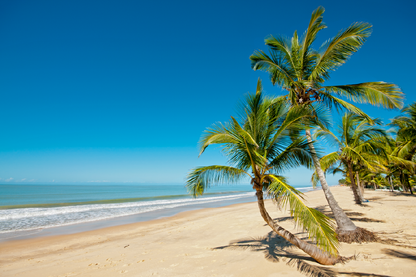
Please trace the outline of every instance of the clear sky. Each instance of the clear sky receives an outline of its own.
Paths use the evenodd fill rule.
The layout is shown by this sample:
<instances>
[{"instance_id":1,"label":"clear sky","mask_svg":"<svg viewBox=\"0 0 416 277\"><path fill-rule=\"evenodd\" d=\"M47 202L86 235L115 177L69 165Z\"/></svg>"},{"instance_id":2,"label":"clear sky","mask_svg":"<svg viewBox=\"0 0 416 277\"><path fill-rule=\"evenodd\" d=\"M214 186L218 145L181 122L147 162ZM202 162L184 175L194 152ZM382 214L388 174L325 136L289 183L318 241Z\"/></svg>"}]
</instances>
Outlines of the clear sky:
<instances>
[{"instance_id":1,"label":"clear sky","mask_svg":"<svg viewBox=\"0 0 416 277\"><path fill-rule=\"evenodd\" d=\"M271 85L266 74L251 70L249 56L257 49L265 49L264 38L271 34L293 35L294 30L304 33L313 10L320 5L325 7L324 21L329 27L320 33L315 47L356 21L368 22L373 25L373 34L359 51L343 66L333 74L328 84L340 84L370 81L384 81L398 84L406 95L406 104L416 101L413 85L416 59L414 54L416 18L414 14L416 7L415 1L241 1L77 1L36 1L6 0L0 2L0 131L0 183L33 182L53 182L62 183L102 181L125 182L182 183L191 168L199 165L222 164L225 160L216 148L210 149L198 159L197 143L202 132L214 122L228 121L246 92L255 91L256 79L261 76L267 95L280 95L281 89ZM307 170L299 169L287 173L293 185L306 185L311 175ZM387 122L399 112L360 105L366 112Z\"/></svg>"}]
</instances>

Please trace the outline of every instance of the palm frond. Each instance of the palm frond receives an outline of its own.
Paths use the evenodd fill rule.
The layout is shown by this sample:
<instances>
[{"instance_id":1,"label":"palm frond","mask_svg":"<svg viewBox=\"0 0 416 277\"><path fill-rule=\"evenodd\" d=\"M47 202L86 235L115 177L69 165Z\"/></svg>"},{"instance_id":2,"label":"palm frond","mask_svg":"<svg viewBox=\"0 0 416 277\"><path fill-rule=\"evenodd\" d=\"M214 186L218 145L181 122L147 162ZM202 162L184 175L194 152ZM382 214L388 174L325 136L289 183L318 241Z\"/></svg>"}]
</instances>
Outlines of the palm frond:
<instances>
[{"instance_id":1,"label":"palm frond","mask_svg":"<svg viewBox=\"0 0 416 277\"><path fill-rule=\"evenodd\" d=\"M283 60L287 62L287 69L291 68L290 69L291 75L295 74L297 66L294 60L296 57L293 52L292 46L294 42L290 42L287 38L280 36L270 36L265 39L265 44L270 47L271 51L273 51L274 56L278 56Z\"/></svg>"},{"instance_id":2,"label":"palm frond","mask_svg":"<svg viewBox=\"0 0 416 277\"><path fill-rule=\"evenodd\" d=\"M333 105L337 111L346 110L358 115L365 117L368 120L372 121L372 119L365 113L362 110L355 106L347 102L328 93L321 91L321 94L323 97L322 101L331 109Z\"/></svg>"},{"instance_id":3,"label":"palm frond","mask_svg":"<svg viewBox=\"0 0 416 277\"><path fill-rule=\"evenodd\" d=\"M340 159L341 158L339 153L337 152L332 152L322 157L320 160L321 167L324 172L325 172L332 166L337 163Z\"/></svg>"},{"instance_id":4,"label":"palm frond","mask_svg":"<svg viewBox=\"0 0 416 277\"><path fill-rule=\"evenodd\" d=\"M310 152L309 144L305 138L299 138L294 141L288 146L284 148L284 150L274 157L274 159L269 163L268 168L276 172L283 172L288 169L297 167L302 165L312 169L313 165L313 161L312 156Z\"/></svg>"},{"instance_id":5,"label":"palm frond","mask_svg":"<svg viewBox=\"0 0 416 277\"><path fill-rule=\"evenodd\" d=\"M255 70L263 70L269 72L272 83L284 87L290 87L291 84L294 83L295 73L289 62L275 51L270 53L268 56L263 50L258 50L253 53L250 57L251 63L251 67Z\"/></svg>"},{"instance_id":6,"label":"palm frond","mask_svg":"<svg viewBox=\"0 0 416 277\"><path fill-rule=\"evenodd\" d=\"M312 175L311 178L312 187L315 189L320 181L319 178L318 174L317 174L316 170L315 170Z\"/></svg>"},{"instance_id":7,"label":"palm frond","mask_svg":"<svg viewBox=\"0 0 416 277\"><path fill-rule=\"evenodd\" d=\"M329 72L334 70L346 62L351 55L357 51L371 34L371 25L367 23L354 23L346 29L341 31L333 38L322 45L322 53L319 58L313 71L310 76L310 79L324 78L325 80L329 78Z\"/></svg>"},{"instance_id":8,"label":"palm frond","mask_svg":"<svg viewBox=\"0 0 416 277\"><path fill-rule=\"evenodd\" d=\"M256 147L257 149L258 145L257 143L254 139L248 132L243 129L235 118L231 117L233 122L233 126L240 136L244 138L245 142L246 142Z\"/></svg>"},{"instance_id":9,"label":"palm frond","mask_svg":"<svg viewBox=\"0 0 416 277\"><path fill-rule=\"evenodd\" d=\"M225 144L229 143L232 144L237 143L239 142L238 138L228 131L230 126L229 124L225 125L218 123L209 128L205 131L204 132L201 138L199 143L200 147L200 151L199 155L201 155L209 145L216 144Z\"/></svg>"},{"instance_id":10,"label":"palm frond","mask_svg":"<svg viewBox=\"0 0 416 277\"><path fill-rule=\"evenodd\" d=\"M188 174L186 182L186 186L189 193L191 193L195 197L202 195L206 189L213 185L225 184L236 183L242 180L247 175L251 177L247 172L241 169L236 168L228 166L212 165L214 166L210 166L198 167L194 169Z\"/></svg>"},{"instance_id":11,"label":"palm frond","mask_svg":"<svg viewBox=\"0 0 416 277\"><path fill-rule=\"evenodd\" d=\"M290 212L294 219L296 225L308 231L309 237L315 239L316 242L319 248L332 254L337 256L339 243L336 237L334 221L317 210L307 207L304 203L302 193L286 183L282 179L272 175L267 175L271 178L272 182L268 187L268 194L273 197L278 204L283 207L288 207Z\"/></svg>"},{"instance_id":12,"label":"palm frond","mask_svg":"<svg viewBox=\"0 0 416 277\"><path fill-rule=\"evenodd\" d=\"M302 107L294 107L289 110L286 116L284 121L278 128L270 142L270 146L273 146L276 141L285 131L289 131L291 129L303 130L309 128L314 127L312 122L313 118L313 114L311 114L311 111Z\"/></svg>"},{"instance_id":13,"label":"palm frond","mask_svg":"<svg viewBox=\"0 0 416 277\"><path fill-rule=\"evenodd\" d=\"M341 144L341 143L337 136L327 129L318 128L315 132L314 131L313 138L317 140L320 139L321 139L327 144L331 145L332 146L340 146Z\"/></svg>"},{"instance_id":14,"label":"palm frond","mask_svg":"<svg viewBox=\"0 0 416 277\"><path fill-rule=\"evenodd\" d=\"M403 106L403 102L404 96L400 88L395 85L390 83L380 82L367 82L365 83L353 84L347 85L327 86L323 87L329 92L335 93L346 97L351 100L361 103L369 103L373 105L381 106L385 108L394 109L401 109Z\"/></svg>"},{"instance_id":15,"label":"palm frond","mask_svg":"<svg viewBox=\"0 0 416 277\"><path fill-rule=\"evenodd\" d=\"M374 168L371 162L371 160L366 159L366 157L364 153L360 153L357 149L347 146L345 147L343 147L341 155L346 157L350 160L352 160L361 163L365 166L370 170L374 170Z\"/></svg>"},{"instance_id":16,"label":"palm frond","mask_svg":"<svg viewBox=\"0 0 416 277\"><path fill-rule=\"evenodd\" d=\"M306 78L308 78L311 71L311 69L314 64L316 59L316 55L313 55L312 45L315 40L317 35L319 31L327 27L323 22L323 14L325 10L321 5L313 12L308 27L302 40L301 57L301 65L302 65L301 69L302 75L305 74L307 75Z\"/></svg>"}]
</instances>

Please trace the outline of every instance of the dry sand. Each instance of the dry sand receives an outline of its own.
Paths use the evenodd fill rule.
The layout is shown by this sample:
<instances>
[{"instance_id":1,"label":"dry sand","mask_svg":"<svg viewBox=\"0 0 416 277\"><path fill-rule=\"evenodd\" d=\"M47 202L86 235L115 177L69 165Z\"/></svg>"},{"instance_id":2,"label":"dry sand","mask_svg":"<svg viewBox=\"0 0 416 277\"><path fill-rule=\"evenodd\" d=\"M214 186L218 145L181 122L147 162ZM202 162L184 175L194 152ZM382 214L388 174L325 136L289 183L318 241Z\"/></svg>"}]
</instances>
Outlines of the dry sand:
<instances>
[{"instance_id":1,"label":"dry sand","mask_svg":"<svg viewBox=\"0 0 416 277\"><path fill-rule=\"evenodd\" d=\"M371 201L360 207L354 204L351 190L346 187L332 187L331 189L340 205L357 225L378 233L383 241L378 243L352 244L341 244L340 253L344 256L356 256L354 260L333 266L321 266L302 252L272 233L270 228L262 220L255 202L182 213L169 218L108 228L75 234L0 243L0 277L17 276L126 276L309 276L308 270L319 276L416 276L416 197L380 191L366 191L365 197ZM269 200L267 206L271 216L279 220L283 226L301 236L306 236L301 231L293 229L293 222L288 218L288 214L280 212ZM308 204L329 213L329 209L321 190L306 193Z\"/></svg>"}]
</instances>

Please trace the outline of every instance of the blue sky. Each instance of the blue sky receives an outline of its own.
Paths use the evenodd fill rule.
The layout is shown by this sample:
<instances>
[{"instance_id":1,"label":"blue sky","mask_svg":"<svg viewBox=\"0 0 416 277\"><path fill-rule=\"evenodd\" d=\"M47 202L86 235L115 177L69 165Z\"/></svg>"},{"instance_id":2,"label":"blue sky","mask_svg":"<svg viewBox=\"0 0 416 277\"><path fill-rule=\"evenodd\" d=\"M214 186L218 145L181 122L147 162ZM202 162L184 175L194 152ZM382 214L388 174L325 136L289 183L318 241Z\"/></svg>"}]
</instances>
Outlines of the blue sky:
<instances>
[{"instance_id":1,"label":"blue sky","mask_svg":"<svg viewBox=\"0 0 416 277\"><path fill-rule=\"evenodd\" d=\"M266 74L251 70L249 56L257 49L264 49L264 38L272 33L291 36L296 29L301 33L306 29L312 11L320 5L325 7L324 21L329 27L320 33L315 47L356 21L370 22L373 26L373 33L363 47L343 66L333 74L328 84L340 84L370 81L384 81L398 84L406 95L406 105L416 100L412 84L416 59L414 54L416 18L412 15L416 8L413 1L351 1L347 2L328 1L238 1L25 1L14 0L0 2L0 119L0 182L51 182L62 183L108 181L112 182L181 183L191 168L199 165L222 164L225 160L216 148L210 149L198 159L197 143L202 132L214 122L230 120L245 93L255 90L256 80L261 76L267 95L280 95L281 89L271 85ZM360 105L366 112L387 122L399 113L365 105ZM307 185L310 175L307 170L299 169L287 173L293 185Z\"/></svg>"}]
</instances>

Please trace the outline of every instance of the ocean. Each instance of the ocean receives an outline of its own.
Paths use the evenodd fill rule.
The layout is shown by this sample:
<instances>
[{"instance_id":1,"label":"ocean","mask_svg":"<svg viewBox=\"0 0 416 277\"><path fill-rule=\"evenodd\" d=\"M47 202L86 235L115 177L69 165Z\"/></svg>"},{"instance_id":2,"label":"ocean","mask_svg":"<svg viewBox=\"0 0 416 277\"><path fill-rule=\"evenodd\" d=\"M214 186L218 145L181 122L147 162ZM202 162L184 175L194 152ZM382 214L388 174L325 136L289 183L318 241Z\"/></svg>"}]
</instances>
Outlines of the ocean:
<instances>
[{"instance_id":1,"label":"ocean","mask_svg":"<svg viewBox=\"0 0 416 277\"><path fill-rule=\"evenodd\" d=\"M6 240L47 235L77 232L123 224L144 221L173 215L180 212L202 208L217 207L246 202L256 201L255 195L250 185L212 186L202 197L194 198L188 194L184 185L172 184L101 184L80 184L74 185L52 184L0 184L0 240ZM310 187L297 188L303 191L311 190Z\"/></svg>"}]
</instances>

